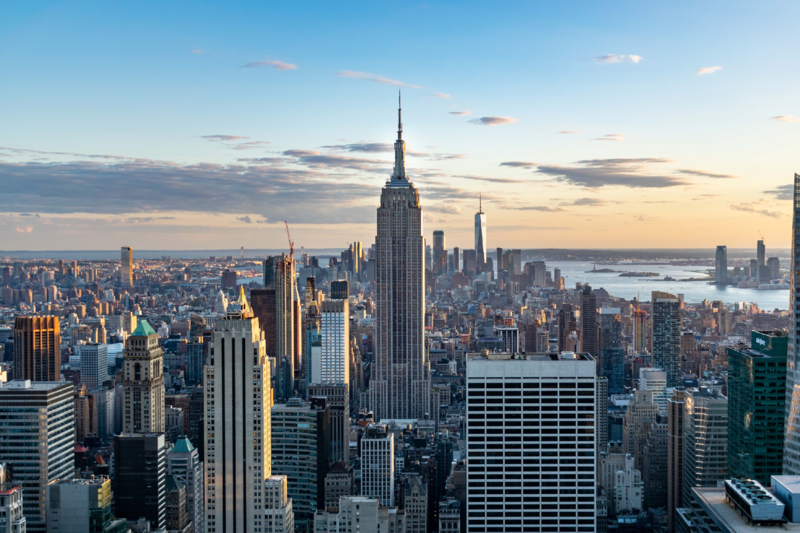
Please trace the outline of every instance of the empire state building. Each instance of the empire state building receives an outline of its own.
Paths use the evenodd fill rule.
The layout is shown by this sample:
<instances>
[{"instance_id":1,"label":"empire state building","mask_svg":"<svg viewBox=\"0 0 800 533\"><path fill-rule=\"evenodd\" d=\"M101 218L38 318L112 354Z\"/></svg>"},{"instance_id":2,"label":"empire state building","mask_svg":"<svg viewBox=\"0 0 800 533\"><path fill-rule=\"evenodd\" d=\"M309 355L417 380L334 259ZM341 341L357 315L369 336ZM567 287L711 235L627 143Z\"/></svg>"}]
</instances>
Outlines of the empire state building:
<instances>
[{"instance_id":1,"label":"empire state building","mask_svg":"<svg viewBox=\"0 0 800 533\"><path fill-rule=\"evenodd\" d=\"M395 164L393 174L382 190L380 206L377 211L376 262L377 321L376 328L376 357L370 387L370 408L374 411L375 419L422 419L430 417L430 364L426 357L424 341L425 289L425 241L423 235L423 215L418 191L406 174L404 160L405 144L402 138L401 109L398 113L398 137L395 143Z\"/></svg>"}]
</instances>

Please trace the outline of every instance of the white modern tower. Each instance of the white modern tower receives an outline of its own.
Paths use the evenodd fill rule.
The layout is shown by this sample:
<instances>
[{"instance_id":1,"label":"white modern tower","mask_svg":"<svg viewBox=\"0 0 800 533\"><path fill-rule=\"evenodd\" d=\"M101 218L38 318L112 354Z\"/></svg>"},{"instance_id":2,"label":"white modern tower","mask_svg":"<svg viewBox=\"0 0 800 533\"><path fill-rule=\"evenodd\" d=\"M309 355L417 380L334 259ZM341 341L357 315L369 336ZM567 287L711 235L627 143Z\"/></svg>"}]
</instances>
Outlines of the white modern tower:
<instances>
[{"instance_id":1,"label":"white modern tower","mask_svg":"<svg viewBox=\"0 0 800 533\"><path fill-rule=\"evenodd\" d=\"M377 310L376 341L376 355L370 388L369 405L377 419L403 419L428 418L430 411L430 365L426 358L424 342L425 282L425 241L423 236L422 213L418 190L407 178L404 163L405 144L402 138L402 125L399 109L398 138L395 143L395 165L393 174L382 190L377 216L376 254Z\"/></svg>"},{"instance_id":2,"label":"white modern tower","mask_svg":"<svg viewBox=\"0 0 800 533\"><path fill-rule=\"evenodd\" d=\"M221 533L256 533L264 520L264 495L265 482L271 475L271 416L272 396L270 386L270 368L262 333L242 289L238 301L229 305L227 315L215 323L213 353L209 356L204 375L206 471L205 475L206 505L206 531Z\"/></svg>"},{"instance_id":3,"label":"white modern tower","mask_svg":"<svg viewBox=\"0 0 800 533\"><path fill-rule=\"evenodd\" d=\"M479 270L486 261L487 229L486 215L482 210L482 196L479 200L479 210L475 215L475 248Z\"/></svg>"},{"instance_id":4,"label":"white modern tower","mask_svg":"<svg viewBox=\"0 0 800 533\"><path fill-rule=\"evenodd\" d=\"M347 300L324 300L321 307L321 349L318 357L312 357L312 377L310 383L338 383L349 384L350 335L349 330L349 306Z\"/></svg>"},{"instance_id":5,"label":"white modern tower","mask_svg":"<svg viewBox=\"0 0 800 533\"><path fill-rule=\"evenodd\" d=\"M595 426L596 362L590 355L564 352L560 354L516 355L492 354L469 357L466 366L467 390L467 531L473 531L595 531L596 509L595 493L596 479Z\"/></svg>"}]
</instances>

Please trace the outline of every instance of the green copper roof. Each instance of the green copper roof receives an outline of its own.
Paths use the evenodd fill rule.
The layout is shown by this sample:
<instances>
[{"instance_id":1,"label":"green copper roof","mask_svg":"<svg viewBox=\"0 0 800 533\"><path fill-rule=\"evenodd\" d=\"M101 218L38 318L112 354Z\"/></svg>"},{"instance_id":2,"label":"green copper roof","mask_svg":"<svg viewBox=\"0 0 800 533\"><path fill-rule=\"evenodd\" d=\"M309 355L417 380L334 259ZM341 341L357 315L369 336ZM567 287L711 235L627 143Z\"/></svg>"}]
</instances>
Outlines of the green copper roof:
<instances>
[{"instance_id":1,"label":"green copper roof","mask_svg":"<svg viewBox=\"0 0 800 533\"><path fill-rule=\"evenodd\" d=\"M132 335L135 336L143 336L156 335L156 332L150 325L146 320L140 320L135 330Z\"/></svg>"},{"instance_id":2,"label":"green copper roof","mask_svg":"<svg viewBox=\"0 0 800 533\"><path fill-rule=\"evenodd\" d=\"M165 489L167 493L173 490L179 490L185 486L177 477L170 475L166 476Z\"/></svg>"},{"instance_id":3,"label":"green copper roof","mask_svg":"<svg viewBox=\"0 0 800 533\"><path fill-rule=\"evenodd\" d=\"M179 437L176 442L172 450L172 453L188 453L192 452L195 448L187 437Z\"/></svg>"}]
</instances>

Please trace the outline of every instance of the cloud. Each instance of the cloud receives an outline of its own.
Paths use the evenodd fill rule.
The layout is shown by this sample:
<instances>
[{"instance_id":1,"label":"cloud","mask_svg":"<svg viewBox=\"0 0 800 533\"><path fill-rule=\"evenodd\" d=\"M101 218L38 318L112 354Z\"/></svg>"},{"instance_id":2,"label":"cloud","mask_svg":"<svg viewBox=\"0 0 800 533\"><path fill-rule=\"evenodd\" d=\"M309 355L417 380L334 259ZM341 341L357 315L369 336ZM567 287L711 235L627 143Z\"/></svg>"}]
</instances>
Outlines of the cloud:
<instances>
[{"instance_id":1,"label":"cloud","mask_svg":"<svg viewBox=\"0 0 800 533\"><path fill-rule=\"evenodd\" d=\"M393 163L389 161L353 157L331 154L323 154L317 151L292 149L284 151L282 154L288 156L297 158L296 162L312 168L346 169L373 172L387 172Z\"/></svg>"},{"instance_id":2,"label":"cloud","mask_svg":"<svg viewBox=\"0 0 800 533\"><path fill-rule=\"evenodd\" d=\"M336 75L343 77L366 80L388 85L400 87L406 87L410 88L421 89L421 86L406 83L391 79L378 75L369 73L353 71L341 71Z\"/></svg>"},{"instance_id":3,"label":"cloud","mask_svg":"<svg viewBox=\"0 0 800 533\"><path fill-rule=\"evenodd\" d=\"M242 217L236 217L236 220L249 224L252 223L252 222L251 218L247 215L246 215Z\"/></svg>"},{"instance_id":4,"label":"cloud","mask_svg":"<svg viewBox=\"0 0 800 533\"><path fill-rule=\"evenodd\" d=\"M480 181L498 183L525 183L525 181L516 179L496 178L479 176L469 175L458 175L454 178L459 178Z\"/></svg>"},{"instance_id":5,"label":"cloud","mask_svg":"<svg viewBox=\"0 0 800 533\"><path fill-rule=\"evenodd\" d=\"M794 188L793 184L786 184L776 187L775 189L763 191L765 195L766 194L773 195L776 199L783 200L792 200L793 198Z\"/></svg>"},{"instance_id":6,"label":"cloud","mask_svg":"<svg viewBox=\"0 0 800 533\"><path fill-rule=\"evenodd\" d=\"M727 179L736 178L736 176L724 174L718 174L702 171L687 169L680 169L675 172L682 174L704 177L719 179Z\"/></svg>"},{"instance_id":7,"label":"cloud","mask_svg":"<svg viewBox=\"0 0 800 533\"><path fill-rule=\"evenodd\" d=\"M561 205L568 206L585 206L587 207L607 205L607 201L597 198L585 198L587 197L577 199L571 202L562 202Z\"/></svg>"},{"instance_id":8,"label":"cloud","mask_svg":"<svg viewBox=\"0 0 800 533\"><path fill-rule=\"evenodd\" d=\"M566 135L575 134L579 134L580 132L581 131L573 130L563 130L555 133L557 134Z\"/></svg>"},{"instance_id":9,"label":"cloud","mask_svg":"<svg viewBox=\"0 0 800 533\"><path fill-rule=\"evenodd\" d=\"M506 162L502 162L499 166L505 166L517 168L524 168L529 169L534 167L538 165L538 163L534 162L510 161Z\"/></svg>"},{"instance_id":10,"label":"cloud","mask_svg":"<svg viewBox=\"0 0 800 533\"><path fill-rule=\"evenodd\" d=\"M664 188L688 185L691 184L683 178L662 173L654 173L649 170L648 165L661 163L669 161L668 159L655 158L641 158L637 159L613 159L603 160L599 159L579 161L580 166L539 165L535 173L551 176L554 180L577 186L591 188L598 188L606 186L617 186L633 188Z\"/></svg>"},{"instance_id":11,"label":"cloud","mask_svg":"<svg viewBox=\"0 0 800 533\"><path fill-rule=\"evenodd\" d=\"M394 145L390 143L350 143L352 144L335 145L323 146L322 148L339 151L373 153L385 153L394 152Z\"/></svg>"},{"instance_id":12,"label":"cloud","mask_svg":"<svg viewBox=\"0 0 800 533\"><path fill-rule=\"evenodd\" d=\"M472 114L472 111L466 110L464 111L452 111L448 114L460 116L468 115Z\"/></svg>"},{"instance_id":13,"label":"cloud","mask_svg":"<svg viewBox=\"0 0 800 533\"><path fill-rule=\"evenodd\" d=\"M26 213L21 213L17 216L24 217L35 217L40 218L40 215L38 214Z\"/></svg>"},{"instance_id":14,"label":"cloud","mask_svg":"<svg viewBox=\"0 0 800 533\"><path fill-rule=\"evenodd\" d=\"M232 149L237 150L245 150L261 148L266 145L270 144L269 141L255 141L251 142L241 143L231 147Z\"/></svg>"},{"instance_id":15,"label":"cloud","mask_svg":"<svg viewBox=\"0 0 800 533\"><path fill-rule=\"evenodd\" d=\"M206 135L200 137L213 142L225 142L239 140L249 139L250 138L245 136L223 135Z\"/></svg>"},{"instance_id":16,"label":"cloud","mask_svg":"<svg viewBox=\"0 0 800 533\"><path fill-rule=\"evenodd\" d=\"M438 204L440 205L435 205L424 207L425 211L454 215L462 213L462 208L459 206Z\"/></svg>"},{"instance_id":17,"label":"cloud","mask_svg":"<svg viewBox=\"0 0 800 533\"><path fill-rule=\"evenodd\" d=\"M246 64L241 66L241 68L254 68L271 67L277 70L295 70L298 68L296 65L288 63L278 60L263 60L265 61L254 62Z\"/></svg>"},{"instance_id":18,"label":"cloud","mask_svg":"<svg viewBox=\"0 0 800 533\"><path fill-rule=\"evenodd\" d=\"M514 123L518 120L510 117L498 116L488 116L470 120L469 122L473 124L487 126L501 125Z\"/></svg>"},{"instance_id":19,"label":"cloud","mask_svg":"<svg viewBox=\"0 0 800 533\"><path fill-rule=\"evenodd\" d=\"M504 209L526 211L554 212L565 212L566 210L560 207L548 206L510 206L506 205L501 207Z\"/></svg>"},{"instance_id":20,"label":"cloud","mask_svg":"<svg viewBox=\"0 0 800 533\"><path fill-rule=\"evenodd\" d=\"M442 93L433 93L432 96L439 98L446 99L450 99L451 97L451 95L450 94Z\"/></svg>"},{"instance_id":21,"label":"cloud","mask_svg":"<svg viewBox=\"0 0 800 533\"><path fill-rule=\"evenodd\" d=\"M697 75L703 75L715 73L723 68L722 66L714 66L710 67L706 67L697 69Z\"/></svg>"},{"instance_id":22,"label":"cloud","mask_svg":"<svg viewBox=\"0 0 800 533\"><path fill-rule=\"evenodd\" d=\"M770 118L770 120L774 120L780 122L791 123L796 122L800 122L800 117L793 116L789 115L782 115L778 116L775 116Z\"/></svg>"},{"instance_id":23,"label":"cloud","mask_svg":"<svg viewBox=\"0 0 800 533\"><path fill-rule=\"evenodd\" d=\"M607 134L597 138L592 139L590 140L601 141L623 141L626 135L627 134Z\"/></svg>"},{"instance_id":24,"label":"cloud","mask_svg":"<svg viewBox=\"0 0 800 533\"><path fill-rule=\"evenodd\" d=\"M256 223L263 224L268 224L269 222L269 221L266 217L260 220L257 220Z\"/></svg>"},{"instance_id":25,"label":"cloud","mask_svg":"<svg viewBox=\"0 0 800 533\"><path fill-rule=\"evenodd\" d=\"M595 62L602 63L617 63L625 61L629 61L635 63L639 63L643 58L638 55L628 55L606 54L606 55L595 57Z\"/></svg>"},{"instance_id":26,"label":"cloud","mask_svg":"<svg viewBox=\"0 0 800 533\"><path fill-rule=\"evenodd\" d=\"M34 230L31 226L27 226L25 227L15 227L15 231L19 233L30 233Z\"/></svg>"},{"instance_id":27,"label":"cloud","mask_svg":"<svg viewBox=\"0 0 800 533\"><path fill-rule=\"evenodd\" d=\"M734 204L730 206L732 210L762 215L767 217L776 218L781 218L781 213L764 209L760 209L751 203L749 204Z\"/></svg>"},{"instance_id":28,"label":"cloud","mask_svg":"<svg viewBox=\"0 0 800 533\"><path fill-rule=\"evenodd\" d=\"M456 160L465 159L468 157L463 154L432 154L429 159L435 161Z\"/></svg>"},{"instance_id":29,"label":"cloud","mask_svg":"<svg viewBox=\"0 0 800 533\"><path fill-rule=\"evenodd\" d=\"M201 55L203 54L203 51L199 49L195 49L191 50L191 52L192 54Z\"/></svg>"}]
</instances>

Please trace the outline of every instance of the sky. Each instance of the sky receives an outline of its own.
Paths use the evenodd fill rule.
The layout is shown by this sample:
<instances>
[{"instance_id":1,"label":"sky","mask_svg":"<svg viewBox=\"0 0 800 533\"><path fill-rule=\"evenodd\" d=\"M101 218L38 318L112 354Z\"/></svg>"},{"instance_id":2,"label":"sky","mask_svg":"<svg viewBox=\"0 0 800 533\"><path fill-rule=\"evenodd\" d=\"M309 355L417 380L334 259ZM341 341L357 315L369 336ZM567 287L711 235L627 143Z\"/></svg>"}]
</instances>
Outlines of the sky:
<instances>
[{"instance_id":1,"label":"sky","mask_svg":"<svg viewBox=\"0 0 800 533\"><path fill-rule=\"evenodd\" d=\"M380 190L391 173L397 125L397 96L401 90L408 174L420 191L426 239L443 229L449 247L471 248L479 194L488 220L488 248L674 248L753 247L762 234L769 249L790 247L792 178L800 169L800 35L796 30L800 4L792 1L622 2L465 1L417 2L85 2L7 2L0 23L0 250L216 249L284 247L287 242L284 221L288 221L297 248L343 248L353 241L374 242Z\"/></svg>"}]
</instances>

